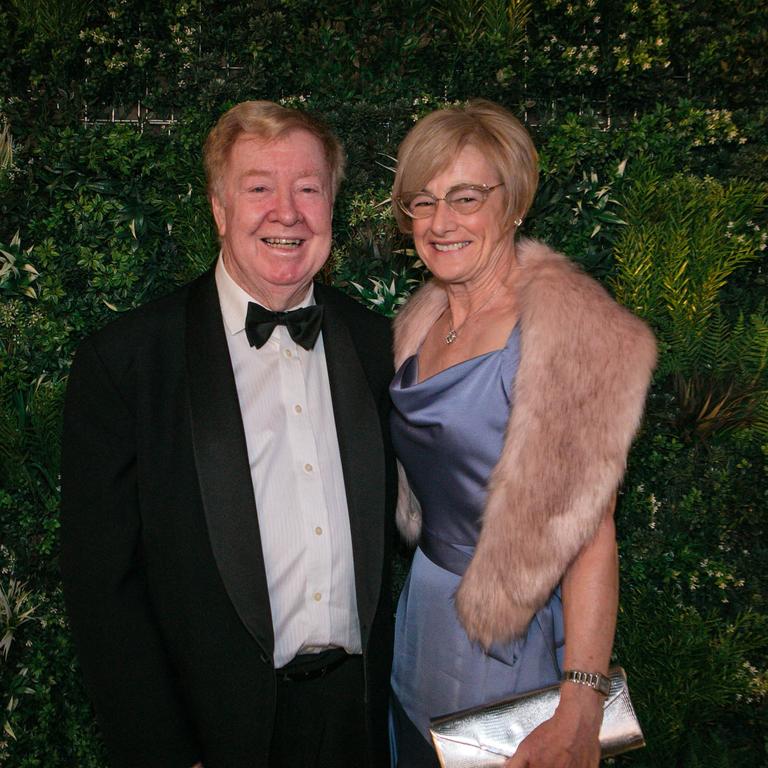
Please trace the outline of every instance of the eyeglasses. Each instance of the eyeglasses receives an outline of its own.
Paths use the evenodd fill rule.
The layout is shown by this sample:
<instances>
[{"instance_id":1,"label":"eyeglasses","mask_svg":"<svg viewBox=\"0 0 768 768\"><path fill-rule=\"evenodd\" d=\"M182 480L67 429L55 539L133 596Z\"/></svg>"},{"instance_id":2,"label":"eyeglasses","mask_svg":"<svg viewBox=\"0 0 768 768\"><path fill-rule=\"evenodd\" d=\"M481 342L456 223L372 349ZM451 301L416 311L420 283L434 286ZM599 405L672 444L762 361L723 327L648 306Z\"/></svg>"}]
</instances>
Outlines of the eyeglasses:
<instances>
[{"instance_id":1,"label":"eyeglasses","mask_svg":"<svg viewBox=\"0 0 768 768\"><path fill-rule=\"evenodd\" d=\"M504 186L503 182L492 186L482 185L462 185L450 189L444 197L439 198L426 191L408 192L398 197L396 201L401 210L410 217L415 219L428 218L435 213L438 202L442 200L454 211L460 214L471 214L479 210L483 205L492 191L499 187Z\"/></svg>"}]
</instances>

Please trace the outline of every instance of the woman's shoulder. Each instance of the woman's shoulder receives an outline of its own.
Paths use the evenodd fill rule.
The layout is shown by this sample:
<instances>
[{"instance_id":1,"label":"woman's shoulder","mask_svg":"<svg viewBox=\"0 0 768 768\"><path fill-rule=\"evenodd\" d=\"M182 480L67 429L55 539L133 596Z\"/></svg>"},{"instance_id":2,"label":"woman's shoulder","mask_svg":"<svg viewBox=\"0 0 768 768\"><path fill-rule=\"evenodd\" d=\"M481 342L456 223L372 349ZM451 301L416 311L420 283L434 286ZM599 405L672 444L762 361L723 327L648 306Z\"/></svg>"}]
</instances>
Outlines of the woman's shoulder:
<instances>
[{"instance_id":1,"label":"woman's shoulder","mask_svg":"<svg viewBox=\"0 0 768 768\"><path fill-rule=\"evenodd\" d=\"M549 284L554 288L560 286L564 287L571 282L582 283L583 287L592 286L600 287L599 282L590 276L571 258L540 241L528 238L521 238L517 243L515 251L521 274L520 285L525 287L534 281L538 283Z\"/></svg>"},{"instance_id":2,"label":"woman's shoulder","mask_svg":"<svg viewBox=\"0 0 768 768\"><path fill-rule=\"evenodd\" d=\"M406 358L416 353L429 330L448 304L445 290L432 278L413 293L396 317L393 326L394 337L395 367L398 368Z\"/></svg>"},{"instance_id":3,"label":"woman's shoulder","mask_svg":"<svg viewBox=\"0 0 768 768\"><path fill-rule=\"evenodd\" d=\"M547 334L558 328L574 338L580 337L592 344L619 345L625 353L630 348L652 368L655 361L656 348L654 335L645 322L615 300L601 283L584 272L582 268L569 258L538 241L525 239L518 244L517 253L521 268L520 293L521 314L526 329L536 328Z\"/></svg>"}]
</instances>

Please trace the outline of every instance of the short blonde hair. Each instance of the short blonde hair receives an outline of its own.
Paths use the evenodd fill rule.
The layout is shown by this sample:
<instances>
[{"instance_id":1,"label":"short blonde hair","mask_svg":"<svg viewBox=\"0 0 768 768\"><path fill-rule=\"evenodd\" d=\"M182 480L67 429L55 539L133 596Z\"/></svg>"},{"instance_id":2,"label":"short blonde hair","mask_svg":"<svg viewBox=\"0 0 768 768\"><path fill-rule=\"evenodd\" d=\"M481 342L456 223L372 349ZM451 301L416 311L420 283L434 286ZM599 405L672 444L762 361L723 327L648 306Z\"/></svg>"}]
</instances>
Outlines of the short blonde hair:
<instances>
[{"instance_id":1,"label":"short blonde hair","mask_svg":"<svg viewBox=\"0 0 768 768\"><path fill-rule=\"evenodd\" d=\"M472 145L482 152L496 169L502 182L506 205L504 231L510 230L516 218L523 219L531 206L538 183L538 156L530 135L522 124L506 109L485 99L474 99L461 106L453 106L433 112L418 121L409 132L399 147L396 173L392 193L393 203L404 193L422 190L431 179L449 166L465 146ZM402 232L412 232L412 220L394 203L393 211Z\"/></svg>"},{"instance_id":2,"label":"short blonde hair","mask_svg":"<svg viewBox=\"0 0 768 768\"><path fill-rule=\"evenodd\" d=\"M295 130L306 130L321 142L330 175L332 191L334 198L344 177L346 158L342 144L329 127L318 118L305 112L287 108L267 100L254 100L239 103L223 114L208 135L203 148L203 162L206 175L206 186L209 196L218 194L221 181L225 172L231 150L237 139L244 134L253 135L268 142Z\"/></svg>"}]
</instances>

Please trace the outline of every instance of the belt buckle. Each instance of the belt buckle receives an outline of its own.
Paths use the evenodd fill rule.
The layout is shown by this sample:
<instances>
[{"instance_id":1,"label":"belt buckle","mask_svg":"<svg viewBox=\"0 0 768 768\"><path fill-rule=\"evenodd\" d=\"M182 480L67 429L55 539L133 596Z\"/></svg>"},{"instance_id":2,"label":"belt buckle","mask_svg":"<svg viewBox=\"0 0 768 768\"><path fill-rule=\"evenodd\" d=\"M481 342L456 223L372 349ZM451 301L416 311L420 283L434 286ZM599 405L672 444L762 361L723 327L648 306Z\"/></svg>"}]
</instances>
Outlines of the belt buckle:
<instances>
[{"instance_id":1,"label":"belt buckle","mask_svg":"<svg viewBox=\"0 0 768 768\"><path fill-rule=\"evenodd\" d=\"M339 657L329 660L327 664L319 668L304 670L300 669L288 670L276 670L278 679L283 682L299 682L322 678L327 674L342 665L349 657L346 653L342 653Z\"/></svg>"}]
</instances>

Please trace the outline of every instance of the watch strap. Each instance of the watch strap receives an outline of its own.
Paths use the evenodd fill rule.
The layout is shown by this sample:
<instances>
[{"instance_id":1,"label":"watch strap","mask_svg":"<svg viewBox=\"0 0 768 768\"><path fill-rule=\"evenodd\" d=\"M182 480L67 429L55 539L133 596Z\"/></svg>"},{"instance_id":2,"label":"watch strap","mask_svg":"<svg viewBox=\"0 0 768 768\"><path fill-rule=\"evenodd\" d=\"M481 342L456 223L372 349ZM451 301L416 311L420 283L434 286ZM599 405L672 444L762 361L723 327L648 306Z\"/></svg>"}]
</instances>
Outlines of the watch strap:
<instances>
[{"instance_id":1,"label":"watch strap","mask_svg":"<svg viewBox=\"0 0 768 768\"><path fill-rule=\"evenodd\" d=\"M561 681L574 683L587 686L591 688L602 695L608 696L611 688L611 682L608 677L598 672L587 672L579 670L566 670L562 672Z\"/></svg>"}]
</instances>

